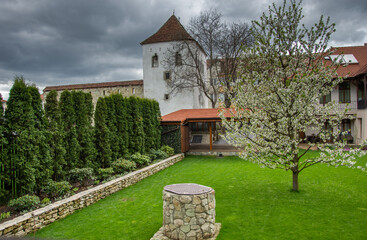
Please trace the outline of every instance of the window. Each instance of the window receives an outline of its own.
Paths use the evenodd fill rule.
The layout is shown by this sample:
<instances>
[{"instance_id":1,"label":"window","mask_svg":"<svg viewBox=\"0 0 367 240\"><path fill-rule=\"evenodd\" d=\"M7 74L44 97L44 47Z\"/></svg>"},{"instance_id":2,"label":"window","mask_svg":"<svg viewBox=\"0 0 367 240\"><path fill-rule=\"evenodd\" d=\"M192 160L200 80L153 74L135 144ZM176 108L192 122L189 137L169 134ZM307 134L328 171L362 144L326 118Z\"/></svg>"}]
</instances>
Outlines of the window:
<instances>
[{"instance_id":1,"label":"window","mask_svg":"<svg viewBox=\"0 0 367 240\"><path fill-rule=\"evenodd\" d=\"M164 100L168 100L169 98L169 94L164 94Z\"/></svg>"},{"instance_id":2,"label":"window","mask_svg":"<svg viewBox=\"0 0 367 240\"><path fill-rule=\"evenodd\" d=\"M135 94L135 88L132 88L132 94Z\"/></svg>"},{"instance_id":3,"label":"window","mask_svg":"<svg viewBox=\"0 0 367 240\"><path fill-rule=\"evenodd\" d=\"M325 95L320 98L320 104L325 104L330 102L331 100L331 93L330 93L326 95Z\"/></svg>"},{"instance_id":4,"label":"window","mask_svg":"<svg viewBox=\"0 0 367 240\"><path fill-rule=\"evenodd\" d=\"M176 52L175 57L175 65L177 66L181 66L182 64L182 57L180 53L178 52Z\"/></svg>"},{"instance_id":5,"label":"window","mask_svg":"<svg viewBox=\"0 0 367 240\"><path fill-rule=\"evenodd\" d=\"M158 66L158 56L156 53L152 58L152 68L157 68Z\"/></svg>"},{"instance_id":6,"label":"window","mask_svg":"<svg viewBox=\"0 0 367 240\"><path fill-rule=\"evenodd\" d=\"M350 132L351 130L351 119L343 119L341 125L341 131L344 132Z\"/></svg>"},{"instance_id":7,"label":"window","mask_svg":"<svg viewBox=\"0 0 367 240\"><path fill-rule=\"evenodd\" d=\"M171 80L171 75L170 71L165 71L164 74L163 78L165 79L163 80Z\"/></svg>"},{"instance_id":8,"label":"window","mask_svg":"<svg viewBox=\"0 0 367 240\"><path fill-rule=\"evenodd\" d=\"M348 82L344 82L339 84L339 102L342 103L349 103L351 102L350 93L350 83Z\"/></svg>"},{"instance_id":9,"label":"window","mask_svg":"<svg viewBox=\"0 0 367 240\"><path fill-rule=\"evenodd\" d=\"M106 91L104 89L103 91L103 96L107 95L106 94Z\"/></svg>"}]
</instances>

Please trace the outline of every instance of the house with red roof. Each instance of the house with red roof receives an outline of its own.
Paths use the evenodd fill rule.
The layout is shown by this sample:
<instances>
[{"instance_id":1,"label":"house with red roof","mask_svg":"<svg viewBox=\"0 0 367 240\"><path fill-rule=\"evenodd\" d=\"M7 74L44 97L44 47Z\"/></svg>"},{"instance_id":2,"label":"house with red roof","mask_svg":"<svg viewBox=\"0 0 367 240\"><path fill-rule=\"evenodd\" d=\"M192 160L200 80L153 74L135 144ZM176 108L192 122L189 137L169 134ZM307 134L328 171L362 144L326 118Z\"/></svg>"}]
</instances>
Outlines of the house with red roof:
<instances>
[{"instance_id":1,"label":"house with red roof","mask_svg":"<svg viewBox=\"0 0 367 240\"><path fill-rule=\"evenodd\" d=\"M350 144L361 144L363 140L367 140L367 58L367 42L362 46L355 46L335 48L335 51L329 56L325 57L325 65L331 65L332 61L336 60L341 62L337 69L337 73L339 76L344 78L344 81L337 86L331 93L321 98L319 104L322 105L332 101L339 103L339 109L341 110L348 109L349 118L343 120L340 127L343 132L348 131L347 139ZM305 136L309 138L314 134L311 130L305 132ZM326 122L325 129L330 128Z\"/></svg>"}]
</instances>

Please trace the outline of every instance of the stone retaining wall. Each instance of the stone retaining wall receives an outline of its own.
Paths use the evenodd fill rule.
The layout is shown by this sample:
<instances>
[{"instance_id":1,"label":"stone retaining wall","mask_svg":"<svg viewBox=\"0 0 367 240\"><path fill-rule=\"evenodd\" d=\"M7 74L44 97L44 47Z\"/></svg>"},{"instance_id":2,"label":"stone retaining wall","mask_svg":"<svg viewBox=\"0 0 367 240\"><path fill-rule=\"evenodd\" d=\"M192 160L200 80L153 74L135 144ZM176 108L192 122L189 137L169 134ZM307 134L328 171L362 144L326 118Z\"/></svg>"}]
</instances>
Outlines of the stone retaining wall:
<instances>
[{"instance_id":1,"label":"stone retaining wall","mask_svg":"<svg viewBox=\"0 0 367 240\"><path fill-rule=\"evenodd\" d=\"M180 161L184 158L184 154L178 154L176 155L164 160L116 179L79 193L67 198L51 204L43 208L38 209L6 222L0 224L0 236L23 236L29 233L34 232L59 219L63 218L77 210L90 205L108 196L109 195L136 183L143 179L156 173Z\"/></svg>"}]
</instances>

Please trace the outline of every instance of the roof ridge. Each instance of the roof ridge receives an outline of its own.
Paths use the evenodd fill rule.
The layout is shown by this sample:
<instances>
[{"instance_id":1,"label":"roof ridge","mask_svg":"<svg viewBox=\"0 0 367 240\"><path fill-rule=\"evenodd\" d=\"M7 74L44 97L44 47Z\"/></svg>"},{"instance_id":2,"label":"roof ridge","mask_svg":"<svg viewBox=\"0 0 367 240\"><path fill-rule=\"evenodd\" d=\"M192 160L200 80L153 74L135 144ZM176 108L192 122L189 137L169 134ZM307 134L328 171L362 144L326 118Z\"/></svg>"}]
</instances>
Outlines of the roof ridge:
<instances>
[{"instance_id":1,"label":"roof ridge","mask_svg":"<svg viewBox=\"0 0 367 240\"><path fill-rule=\"evenodd\" d=\"M143 85L143 80L129 80L125 81L120 81L108 82L90 83L74 84L64 85L50 86L46 86L43 91L60 90L64 90L71 89L69 90L76 89L89 88L108 87L118 86L137 85Z\"/></svg>"}]
</instances>

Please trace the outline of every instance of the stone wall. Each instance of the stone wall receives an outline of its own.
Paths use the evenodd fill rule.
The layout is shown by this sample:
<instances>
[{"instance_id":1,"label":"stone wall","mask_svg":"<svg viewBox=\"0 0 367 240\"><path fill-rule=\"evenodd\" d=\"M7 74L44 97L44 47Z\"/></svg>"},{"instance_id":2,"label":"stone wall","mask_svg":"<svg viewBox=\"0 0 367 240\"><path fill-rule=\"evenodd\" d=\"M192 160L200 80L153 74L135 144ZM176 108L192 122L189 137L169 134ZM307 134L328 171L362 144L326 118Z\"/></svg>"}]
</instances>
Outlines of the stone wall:
<instances>
[{"instance_id":1,"label":"stone wall","mask_svg":"<svg viewBox=\"0 0 367 240\"><path fill-rule=\"evenodd\" d=\"M136 183L143 179L156 173L180 161L184 158L184 154L178 154L176 155L164 160L116 179L79 193L72 196L49 205L43 208L38 209L11 220L4 223L0 224L0 236L23 236L29 233L34 232L59 219L63 218L77 210L88 206L108 196L109 195Z\"/></svg>"}]
</instances>

